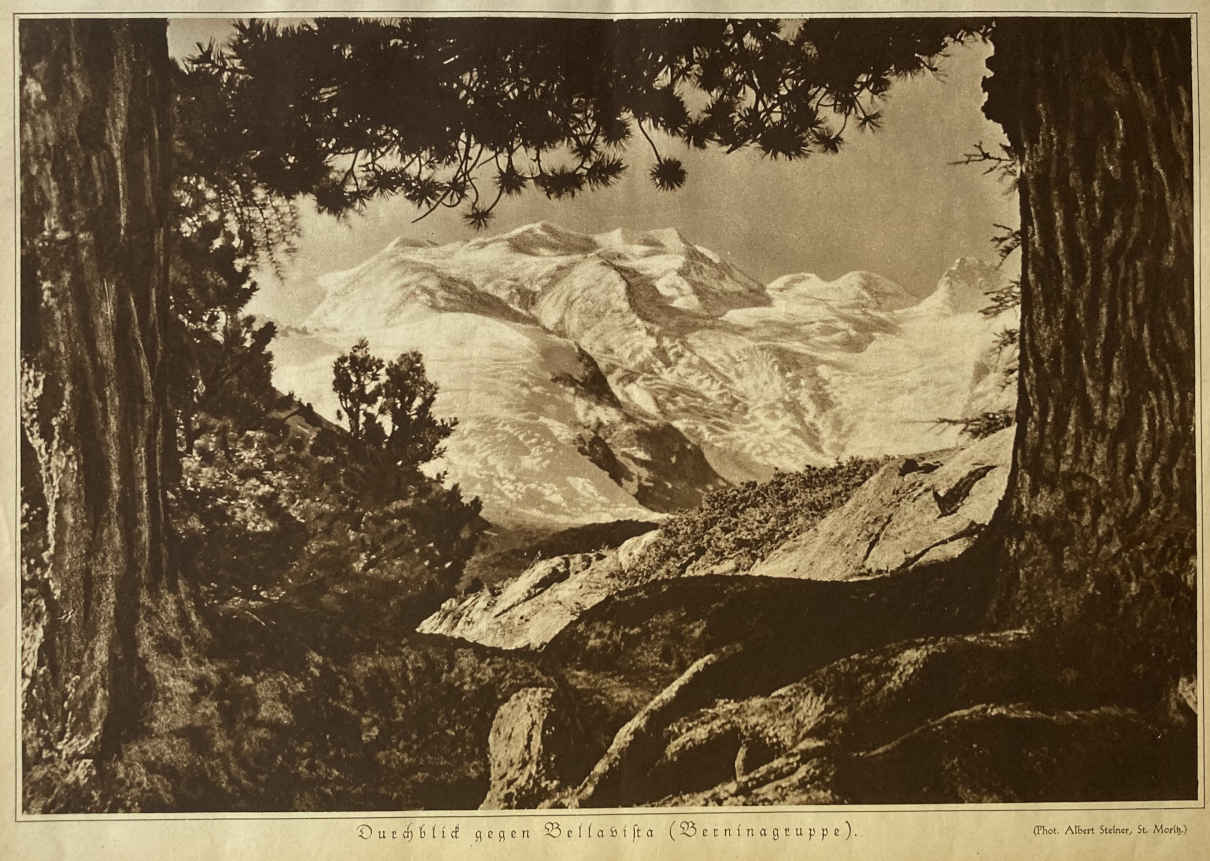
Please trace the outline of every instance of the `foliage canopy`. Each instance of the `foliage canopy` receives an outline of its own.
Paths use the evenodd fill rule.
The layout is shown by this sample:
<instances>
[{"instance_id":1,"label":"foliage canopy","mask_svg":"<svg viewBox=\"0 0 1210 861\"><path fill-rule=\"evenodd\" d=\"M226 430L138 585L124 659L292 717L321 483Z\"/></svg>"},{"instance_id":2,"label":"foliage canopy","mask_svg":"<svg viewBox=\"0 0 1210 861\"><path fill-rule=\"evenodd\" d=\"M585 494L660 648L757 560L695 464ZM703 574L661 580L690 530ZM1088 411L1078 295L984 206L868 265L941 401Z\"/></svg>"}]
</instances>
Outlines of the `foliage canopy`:
<instances>
[{"instance_id":1,"label":"foliage canopy","mask_svg":"<svg viewBox=\"0 0 1210 861\"><path fill-rule=\"evenodd\" d=\"M362 19L322 18L288 27L265 21L241 22L227 47L204 46L187 62L183 78L194 100L222 122L224 131L198 137L199 156L212 164L239 165L232 188L287 200L313 193L322 212L340 213L359 208L376 195L402 194L427 214L441 207L464 208L468 223L482 229L500 200L532 186L553 199L612 184L626 168L624 148L636 130L656 154L650 178L660 189L675 190L687 180L683 163L661 151L657 132L695 148L718 147L730 153L753 145L770 158L797 159L839 151L849 128L876 129L881 121L878 105L896 78L934 70L947 45L987 32L988 22L925 19L869 20L660 20L492 19Z\"/></svg>"},{"instance_id":2,"label":"foliage canopy","mask_svg":"<svg viewBox=\"0 0 1210 861\"><path fill-rule=\"evenodd\" d=\"M414 483L419 467L443 455L442 443L453 431L457 424L455 419L438 418L431 412L438 392L438 385L428 378L421 354L416 351L402 353L389 363L370 353L367 340L362 338L346 353L341 354L333 363L333 389L338 397L343 417L347 420L351 437L360 444L360 450L374 467L380 467L395 478L398 485Z\"/></svg>"}]
</instances>

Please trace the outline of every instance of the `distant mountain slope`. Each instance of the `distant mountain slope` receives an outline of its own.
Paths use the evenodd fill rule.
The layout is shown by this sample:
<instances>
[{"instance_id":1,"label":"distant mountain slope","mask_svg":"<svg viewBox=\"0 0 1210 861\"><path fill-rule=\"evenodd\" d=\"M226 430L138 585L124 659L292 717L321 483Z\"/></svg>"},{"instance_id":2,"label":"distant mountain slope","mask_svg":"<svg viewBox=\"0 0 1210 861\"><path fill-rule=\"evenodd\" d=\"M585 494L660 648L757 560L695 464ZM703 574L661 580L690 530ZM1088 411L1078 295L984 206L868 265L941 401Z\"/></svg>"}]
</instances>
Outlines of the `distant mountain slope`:
<instances>
[{"instance_id":1,"label":"distant mountain slope","mask_svg":"<svg viewBox=\"0 0 1210 861\"><path fill-rule=\"evenodd\" d=\"M830 282L809 274L788 275L764 286L674 230L583 235L541 222L497 236L439 246L396 241L358 267L321 278L327 295L301 327L284 333L275 344L277 383L332 416L337 408L330 390L330 361L362 335L383 356L418 348L442 390L436 409L460 419L442 467L485 504L485 516L498 522L579 523L628 518L642 519L695 504L709 487L860 454L907 453L953 445L957 431L932 424L937 417L958 415L970 402L974 378L996 327L977 313L985 289L999 275L972 258L961 260L942 278L937 293L921 302L898 285L872 273L854 272Z\"/></svg>"},{"instance_id":2,"label":"distant mountain slope","mask_svg":"<svg viewBox=\"0 0 1210 861\"><path fill-rule=\"evenodd\" d=\"M422 350L429 375L442 386L436 406L439 413L458 417L459 426L448 442L443 466L467 493L484 499L484 515L494 522L567 524L624 519L650 519L654 513L695 504L702 490L722 483L698 451L674 427L623 412L591 358L574 344L530 325L464 313L437 313L418 308L410 321L384 329L287 336L275 348L278 384L332 416L338 408L330 387L331 361L364 333L376 353L386 356L413 349ZM294 356L310 358L294 363Z\"/></svg>"}]
</instances>

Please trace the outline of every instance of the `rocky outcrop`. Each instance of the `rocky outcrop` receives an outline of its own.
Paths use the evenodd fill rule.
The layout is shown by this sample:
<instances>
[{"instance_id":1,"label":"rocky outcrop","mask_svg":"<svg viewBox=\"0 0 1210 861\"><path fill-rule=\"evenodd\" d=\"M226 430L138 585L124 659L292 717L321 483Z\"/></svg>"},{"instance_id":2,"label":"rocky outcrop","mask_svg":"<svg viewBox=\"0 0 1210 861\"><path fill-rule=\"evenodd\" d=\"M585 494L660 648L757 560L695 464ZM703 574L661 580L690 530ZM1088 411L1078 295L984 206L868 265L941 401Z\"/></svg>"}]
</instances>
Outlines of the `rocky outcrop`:
<instances>
[{"instance_id":1,"label":"rocky outcrop","mask_svg":"<svg viewBox=\"0 0 1210 861\"><path fill-rule=\"evenodd\" d=\"M860 747L881 743L923 722L972 703L999 698L1015 699L1026 696L1032 674L1028 639L1022 631L995 634L940 637L908 641L842 658L766 696L713 705L669 727L670 749L675 755L685 745L733 733L739 737L761 739L779 757L808 741Z\"/></svg>"},{"instance_id":2,"label":"rocky outcrop","mask_svg":"<svg viewBox=\"0 0 1210 861\"><path fill-rule=\"evenodd\" d=\"M498 708L489 735L490 788L479 809L515 809L532 808L542 801L560 795L569 763L573 761L577 735L568 719L569 710L557 699L554 689L531 687L519 691Z\"/></svg>"},{"instance_id":3,"label":"rocky outcrop","mask_svg":"<svg viewBox=\"0 0 1210 861\"><path fill-rule=\"evenodd\" d=\"M644 545L654 538L654 531L630 539L614 550L575 554L537 561L518 577L497 590L484 589L466 598L449 600L418 626L419 633L440 634L507 649L534 648L544 645L573 620L608 596L639 583L630 576L631 566Z\"/></svg>"},{"instance_id":4,"label":"rocky outcrop","mask_svg":"<svg viewBox=\"0 0 1210 861\"><path fill-rule=\"evenodd\" d=\"M861 652L827 664L766 695L734 697L753 655L734 646L703 658L657 696L616 734L613 744L570 798L572 803L615 806L638 805L997 802L1190 797L1196 794L1196 765L1187 755L1196 722L1089 702L1077 679L1053 673L1053 659L1027 631L916 638Z\"/></svg>"},{"instance_id":5,"label":"rocky outcrop","mask_svg":"<svg viewBox=\"0 0 1210 861\"><path fill-rule=\"evenodd\" d=\"M1006 429L966 447L932 455L889 460L844 503L813 526L781 544L765 559L746 569L727 559L689 566L678 573L682 576L737 574L819 580L845 580L907 571L958 557L969 548L990 519L1006 486L1013 430ZM502 648L536 648L545 645L567 625L611 595L646 582L638 561L660 534L654 530L626 541L615 550L576 554L537 561L515 579L501 587L450 600L418 627L419 632L451 636Z\"/></svg>"},{"instance_id":6,"label":"rocky outcrop","mask_svg":"<svg viewBox=\"0 0 1210 861\"><path fill-rule=\"evenodd\" d=\"M623 727L575 795L578 802L595 806L650 803L668 794L698 791L747 779L773 761L797 751L837 747L845 750L875 746L954 709L1002 696L1013 698L1028 691L1029 641L1021 631L996 635L935 637L882 647L834 661L766 695L745 695L746 680L759 673L760 650L733 645L700 659Z\"/></svg>"},{"instance_id":7,"label":"rocky outcrop","mask_svg":"<svg viewBox=\"0 0 1210 861\"><path fill-rule=\"evenodd\" d=\"M831 745L805 744L749 776L704 790L665 797L658 804L675 806L849 803L970 803L1122 801L1148 798L1191 799L1197 795L1196 760L1187 753L1197 743L1192 727L1157 727L1150 716L1127 708L1040 709L1020 704L982 704L943 715L876 749L853 753Z\"/></svg>"},{"instance_id":8,"label":"rocky outcrop","mask_svg":"<svg viewBox=\"0 0 1210 861\"><path fill-rule=\"evenodd\" d=\"M891 460L846 502L805 533L782 544L767 559L750 569L752 575L837 580L884 574L955 558L968 549L993 515L1006 487L1011 455L1013 430L1008 428L960 449L934 455Z\"/></svg>"},{"instance_id":9,"label":"rocky outcrop","mask_svg":"<svg viewBox=\"0 0 1210 861\"><path fill-rule=\"evenodd\" d=\"M733 644L697 660L674 682L667 687L632 719L619 730L609 748L573 795L569 803L573 806L609 807L643 790L641 785L651 759L659 753L661 731L670 721L711 699L720 682L728 676L743 655L742 644Z\"/></svg>"}]
</instances>

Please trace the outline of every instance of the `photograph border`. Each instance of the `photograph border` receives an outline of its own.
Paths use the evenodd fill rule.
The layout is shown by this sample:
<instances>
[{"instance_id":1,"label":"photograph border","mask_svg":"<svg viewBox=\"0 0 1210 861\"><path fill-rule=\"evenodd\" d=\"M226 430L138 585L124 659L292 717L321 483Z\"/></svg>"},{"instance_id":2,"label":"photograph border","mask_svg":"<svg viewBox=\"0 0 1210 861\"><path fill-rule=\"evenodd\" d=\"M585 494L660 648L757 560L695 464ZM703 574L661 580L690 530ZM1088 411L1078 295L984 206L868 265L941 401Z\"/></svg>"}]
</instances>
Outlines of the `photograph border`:
<instances>
[{"instance_id":1,"label":"photograph border","mask_svg":"<svg viewBox=\"0 0 1210 861\"><path fill-rule=\"evenodd\" d=\"M11 636L0 639L13 645L13 654L3 656L0 680L5 698L12 697L11 708L0 711L0 716L11 714L13 749L4 753L4 761L11 759L13 778L11 785L11 821L7 815L0 816L0 821L9 820L0 836L0 848L8 842L7 830L11 827L13 844L47 848L45 826L65 826L63 835L67 842L51 841L61 849L73 844L66 827L73 824L124 823L244 823L252 821L282 826L289 845L303 837L304 830L290 828L305 823L375 823L372 827L385 820L459 822L463 825L483 820L584 822L603 819L660 820L661 826L667 820L677 818L727 817L731 820L762 821L809 814L814 820L823 817L830 821L849 820L893 814L937 815L962 814L962 818L973 818L969 825L978 827L977 820L999 814L1026 814L1097 813L1135 813L1160 811L1185 814L1206 812L1206 741L1205 642L1207 621L1205 611L1206 537L1206 445L1210 435L1210 424L1205 413L1205 386L1207 375L1204 337L1208 295L1202 283L1203 271L1202 253L1205 241L1204 197L1202 191L1204 175L1202 126L1207 121L1201 105L1200 84L1208 71L1200 66L1200 54L1199 5L1180 4L1170 10L1163 3L1152 4L1163 8L1154 10L1137 8L1137 4L1124 4L1121 11L1096 11L1084 9L974 8L967 4L952 8L938 8L936 3L927 4L930 8L895 7L895 11L874 8L817 10L808 8L806 3L790 4L774 9L763 3L756 9L749 9L742 1L731 4L710 4L711 8L686 10L684 2L657 9L657 3L645 3L641 9L626 3L614 4L616 12L567 8L570 4L553 4L547 9L536 3L513 6L459 4L457 8L442 8L440 4L408 9L354 8L246 8L236 11L220 8L206 9L204 4L193 3L182 9L131 9L127 11L83 7L52 12L23 9L10 10L12 56L6 65L7 85L11 87L9 134L3 144L12 148L12 175L4 177L0 192L12 215L13 243L5 252L12 255L13 278L8 321L0 335L0 351L4 362L12 362L10 373L4 373L0 364L0 379L11 381L12 391L0 391L0 401L8 411L8 420L0 431L0 449L11 452L13 480L8 492L0 495L4 500L0 547L0 558L11 559L12 587L0 591L0 613L5 625L12 624ZM734 807L676 808L643 807L600 810L562 810L373 812L339 811L283 813L80 814L25 815L21 807L19 660L21 599L20 594L20 544L18 537L20 447L18 425L19 364L16 358L20 321L16 312L19 295L19 208L17 204L17 184L20 173L17 124L17 21L26 18L68 17L161 17L184 18L269 17L370 15L492 17L500 16L613 18L624 17L794 17L795 13L823 17L947 17L968 14L973 16L994 15L1067 17L1071 16L1110 17L1167 17L1191 19L1193 50L1194 147L1196 152L1194 183L1194 229L1198 242L1194 279L1197 305L1195 343L1198 378L1196 398L1198 420L1197 443L1197 471L1199 483L1198 528L1198 687L1198 797L1196 801L1123 802L1111 803L1047 803L916 805L798 805L767 807L738 806ZM1045 855L1057 846L1068 847L1064 851L1079 854L1091 849L1091 843L1061 842L1041 845L1035 840L1021 844L1032 854ZM1210 819L1200 815L1192 818L1200 825L1200 836L1188 835L1182 845L1191 855L1196 841L1210 847L1210 837L1206 832ZM350 829L344 828L337 844L346 851L359 848L363 838L348 833ZM978 846L955 832L950 843L958 853ZM884 831L899 831L901 826L910 826L910 817L892 816L889 827L883 827ZM669 829L671 841L660 843L660 851L676 851L676 840ZM860 843L846 845L864 852L873 849L872 844ZM135 841L140 852L149 845L145 835ZM517 849L514 843L513 850L532 854L532 848ZM579 841L574 841L577 853L584 848ZM1095 853L1104 855L1105 849L1101 843ZM7 552L3 552L3 542L12 542ZM1111 816L1104 816L1096 821L1111 822ZM1145 843L1148 852L1153 851L1154 843ZM620 852L632 844L613 847ZM12 604L10 614L3 605ZM890 836L890 846L898 842ZM1179 844L1168 842L1168 849ZM389 846L395 841L383 841ZM960 831L967 831L965 823Z\"/></svg>"}]
</instances>

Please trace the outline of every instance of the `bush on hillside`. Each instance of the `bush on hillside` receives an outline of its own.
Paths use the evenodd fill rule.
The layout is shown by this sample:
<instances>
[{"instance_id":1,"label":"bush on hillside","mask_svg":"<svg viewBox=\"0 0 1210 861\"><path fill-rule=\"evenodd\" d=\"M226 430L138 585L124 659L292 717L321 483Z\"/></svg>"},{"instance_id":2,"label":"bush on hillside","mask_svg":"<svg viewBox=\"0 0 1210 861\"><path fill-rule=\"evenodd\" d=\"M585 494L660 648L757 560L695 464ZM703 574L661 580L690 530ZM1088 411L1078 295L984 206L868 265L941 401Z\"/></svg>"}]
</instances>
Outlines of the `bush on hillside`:
<instances>
[{"instance_id":1,"label":"bush on hillside","mask_svg":"<svg viewBox=\"0 0 1210 861\"><path fill-rule=\"evenodd\" d=\"M982 439L1012 425L1015 421L1015 409L1001 409L959 418L940 418L936 420L938 425L957 426L963 434L972 439Z\"/></svg>"},{"instance_id":2,"label":"bush on hillside","mask_svg":"<svg viewBox=\"0 0 1210 861\"><path fill-rule=\"evenodd\" d=\"M777 472L766 482L749 481L737 486L714 491L707 495L700 506L669 519L661 528L661 535L648 549L636 566L636 575L643 580L682 575L691 565L708 566L727 561L733 570L741 571L767 556L776 547L794 535L800 533L847 499L884 461L851 459L830 467L808 467L799 472Z\"/></svg>"},{"instance_id":3,"label":"bush on hillside","mask_svg":"<svg viewBox=\"0 0 1210 861\"><path fill-rule=\"evenodd\" d=\"M368 342L363 338L334 361L332 386L342 407L338 415L347 422L352 443L349 448L357 465L364 467L363 484L375 484L387 497L400 495L408 485L417 484L422 466L442 456L443 444L457 425L456 419L436 417L433 407L439 390L437 384L428 378L421 354L416 351L404 352L389 362L369 353Z\"/></svg>"},{"instance_id":4,"label":"bush on hillside","mask_svg":"<svg viewBox=\"0 0 1210 861\"><path fill-rule=\"evenodd\" d=\"M181 558L196 575L210 603L238 600L259 604L285 601L326 607L328 612L350 614L349 625L367 624L369 616L396 624L429 612L452 594L483 527L478 500L463 500L459 487L446 488L437 480L415 473L388 499L362 478L373 470L350 466L359 449L327 427L314 430L309 446L303 433L284 422L262 421L262 427L238 433L229 421L202 417L193 453L182 457L182 481L173 495L173 521L180 540Z\"/></svg>"}]
</instances>

